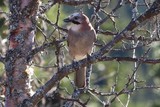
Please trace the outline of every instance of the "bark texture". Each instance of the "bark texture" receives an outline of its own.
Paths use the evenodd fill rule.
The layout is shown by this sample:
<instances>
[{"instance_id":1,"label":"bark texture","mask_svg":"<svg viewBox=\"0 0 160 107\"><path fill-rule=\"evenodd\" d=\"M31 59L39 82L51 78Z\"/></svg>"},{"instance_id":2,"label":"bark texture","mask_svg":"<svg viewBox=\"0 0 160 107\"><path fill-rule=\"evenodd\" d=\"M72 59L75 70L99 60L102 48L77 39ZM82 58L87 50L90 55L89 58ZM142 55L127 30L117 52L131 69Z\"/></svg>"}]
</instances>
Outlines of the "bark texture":
<instances>
[{"instance_id":1,"label":"bark texture","mask_svg":"<svg viewBox=\"0 0 160 107\"><path fill-rule=\"evenodd\" d=\"M6 97L5 106L8 107L15 107L20 106L24 99L28 99L31 95L32 90L31 89L30 80L31 82L30 77L33 71L28 68L28 64L30 60L27 56L28 56L32 49L34 40L36 24L36 16L38 8L38 0L9 0L10 14L10 24L9 28L10 32L9 39L9 48L6 54L6 58L5 65L7 78L6 79Z\"/></svg>"}]
</instances>

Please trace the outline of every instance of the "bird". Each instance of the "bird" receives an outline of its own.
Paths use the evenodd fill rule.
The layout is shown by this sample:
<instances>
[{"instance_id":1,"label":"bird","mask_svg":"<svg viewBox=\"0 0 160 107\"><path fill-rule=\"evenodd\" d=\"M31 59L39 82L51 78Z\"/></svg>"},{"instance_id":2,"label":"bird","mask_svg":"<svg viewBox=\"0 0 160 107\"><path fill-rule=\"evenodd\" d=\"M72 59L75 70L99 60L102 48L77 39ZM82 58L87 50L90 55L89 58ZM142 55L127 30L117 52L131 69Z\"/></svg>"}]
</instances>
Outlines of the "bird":
<instances>
[{"instance_id":1,"label":"bird","mask_svg":"<svg viewBox=\"0 0 160 107\"><path fill-rule=\"evenodd\" d=\"M92 25L91 24L88 17L82 12L76 12L70 15L66 18L65 17L64 22L69 23L69 22L72 23L72 24L68 30L68 34L67 41L68 46L69 54L73 60L73 61L77 61L81 60L85 58L87 58L87 56L91 55L92 51L93 51L94 43L96 40L96 32ZM75 77L75 84L77 88L82 88L86 87L86 67L81 67L83 68L79 68L77 72L76 70Z\"/></svg>"}]
</instances>

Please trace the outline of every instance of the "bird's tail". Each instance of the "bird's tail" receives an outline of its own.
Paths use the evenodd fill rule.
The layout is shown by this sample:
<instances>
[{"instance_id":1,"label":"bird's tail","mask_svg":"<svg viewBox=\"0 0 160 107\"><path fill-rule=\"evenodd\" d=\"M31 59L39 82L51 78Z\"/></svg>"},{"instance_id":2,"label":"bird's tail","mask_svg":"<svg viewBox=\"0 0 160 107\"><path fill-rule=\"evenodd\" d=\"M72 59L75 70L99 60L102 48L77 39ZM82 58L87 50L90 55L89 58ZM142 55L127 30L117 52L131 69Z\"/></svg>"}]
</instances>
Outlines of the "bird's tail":
<instances>
[{"instance_id":1,"label":"bird's tail","mask_svg":"<svg viewBox=\"0 0 160 107\"><path fill-rule=\"evenodd\" d=\"M77 71L75 73L75 84L78 88L82 88L86 86L86 67L83 67L81 68Z\"/></svg>"}]
</instances>

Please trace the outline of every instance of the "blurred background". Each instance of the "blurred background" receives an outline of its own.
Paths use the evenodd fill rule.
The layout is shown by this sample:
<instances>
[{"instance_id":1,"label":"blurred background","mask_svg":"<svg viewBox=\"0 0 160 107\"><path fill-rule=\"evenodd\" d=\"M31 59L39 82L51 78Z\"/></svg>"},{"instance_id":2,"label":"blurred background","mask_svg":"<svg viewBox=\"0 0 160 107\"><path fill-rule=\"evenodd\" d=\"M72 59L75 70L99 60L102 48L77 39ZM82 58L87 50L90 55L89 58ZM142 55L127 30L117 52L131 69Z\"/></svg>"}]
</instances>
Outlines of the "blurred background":
<instances>
[{"instance_id":1,"label":"blurred background","mask_svg":"<svg viewBox=\"0 0 160 107\"><path fill-rule=\"evenodd\" d=\"M114 35L118 33L125 29L133 17L137 17L146 11L149 7L155 0L138 0L138 4L136 9L136 15L133 10L135 5L133 5L136 0L123 0L123 4L112 14L111 13L116 6L117 6L118 0L101 0L101 6L104 7L101 11L95 12L95 6L97 6L100 0L95 0L94 4L86 4L74 6L61 3L62 4L56 4L40 16L44 18L37 18L37 25L35 43L35 48L49 42L55 39L59 39L66 38L67 36L66 32L60 29L61 28L67 29L69 25L63 22L63 19L69 15L75 12L83 11L89 18L93 26L96 27L96 25L102 18L108 17L106 21L96 29L98 38L96 43L100 45L95 45L95 51L97 51L105 44L112 40L116 36ZM160 89L156 87L160 87L160 64L148 64L142 63L137 67L138 62L120 61L113 60L109 61L103 61L93 64L93 70L91 76L91 88L96 89L100 92L109 93L113 91L119 92L124 88L128 81L129 76L131 76L137 66L136 74L136 78L137 82L136 85L137 89L132 92L128 94L123 94L117 97L115 101L111 105L111 107L160 107ZM109 53L105 54L106 56L111 57L143 57L150 59L158 59L160 55L159 28L160 21L158 16L153 18L142 24L132 32L137 37L143 37L147 39L142 41L131 39L125 39L115 45L115 47L111 49ZM70 64L72 61L68 53L66 40L60 44L59 49L58 46L52 46L39 53L35 56L33 60L30 64L30 68L34 71L32 85L34 92L39 87L45 84L47 80L51 78L57 70L57 55L58 57L58 66L60 67L66 64ZM0 52L3 56L8 48L9 24L9 13L8 2L5 0L0 0ZM70 74L69 76L62 79L59 84L59 88L58 93L62 96L67 97L72 94L74 89L72 85L73 75L74 74ZM96 95L99 100L94 96L90 94L86 93L81 98L84 102L90 97L91 97L86 107L102 107L103 105L101 101L105 102L114 97L115 96L108 96ZM62 100L54 98L48 98L39 103L38 107L60 107ZM0 79L3 83L5 76L5 72L4 65L0 62ZM46 6L43 4L49 4L49 2L45 0L42 0L41 8ZM157 88L143 88L146 86L154 86ZM133 89L133 84L126 88L129 89ZM3 87L0 87L1 94L3 95ZM100 31L106 31L111 33L103 33ZM149 48L151 50L146 54L145 54ZM151 40L154 38L158 39L155 41ZM132 49L135 45L137 48ZM60 27L57 30L57 26ZM124 106L127 104L128 102L128 106ZM50 22L45 21L49 20ZM55 90L55 87L52 88Z\"/></svg>"}]
</instances>

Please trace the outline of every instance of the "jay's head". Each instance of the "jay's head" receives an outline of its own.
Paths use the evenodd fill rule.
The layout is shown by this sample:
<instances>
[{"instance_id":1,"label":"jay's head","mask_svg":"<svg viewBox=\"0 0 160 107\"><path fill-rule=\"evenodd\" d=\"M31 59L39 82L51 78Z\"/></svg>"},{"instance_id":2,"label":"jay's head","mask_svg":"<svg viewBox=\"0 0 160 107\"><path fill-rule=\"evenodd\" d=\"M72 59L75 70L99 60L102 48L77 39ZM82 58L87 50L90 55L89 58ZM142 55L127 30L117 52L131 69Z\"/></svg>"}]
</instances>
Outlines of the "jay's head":
<instances>
[{"instance_id":1,"label":"jay's head","mask_svg":"<svg viewBox=\"0 0 160 107\"><path fill-rule=\"evenodd\" d=\"M74 13L69 16L67 17L69 18L64 19L64 22L70 22L74 24L78 24L77 25L85 23L89 23L89 21L88 17L84 14L80 12L76 12L78 13Z\"/></svg>"}]
</instances>

